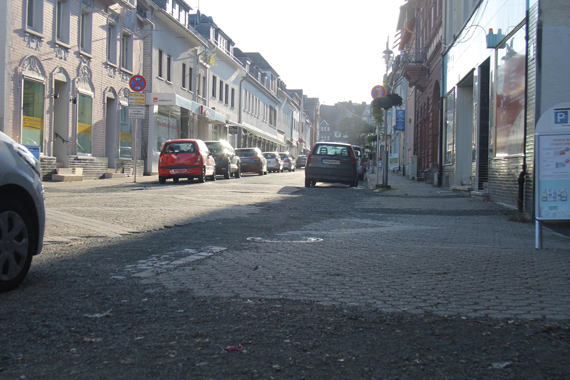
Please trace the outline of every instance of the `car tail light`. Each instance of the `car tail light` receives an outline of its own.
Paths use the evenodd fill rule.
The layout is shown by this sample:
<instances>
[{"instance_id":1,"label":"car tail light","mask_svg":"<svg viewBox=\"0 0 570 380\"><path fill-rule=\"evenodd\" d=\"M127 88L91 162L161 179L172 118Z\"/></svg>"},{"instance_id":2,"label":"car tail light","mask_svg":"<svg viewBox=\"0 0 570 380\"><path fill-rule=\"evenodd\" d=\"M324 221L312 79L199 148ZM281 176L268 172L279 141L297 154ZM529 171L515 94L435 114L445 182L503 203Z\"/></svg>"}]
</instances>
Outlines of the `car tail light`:
<instances>
[{"instance_id":1,"label":"car tail light","mask_svg":"<svg viewBox=\"0 0 570 380\"><path fill-rule=\"evenodd\" d=\"M290 162L290 159L286 158L288 159L285 159L285 162Z\"/></svg>"},{"instance_id":2,"label":"car tail light","mask_svg":"<svg viewBox=\"0 0 570 380\"><path fill-rule=\"evenodd\" d=\"M313 155L309 154L306 160L306 164L307 166L310 165L311 160L312 156Z\"/></svg>"},{"instance_id":3,"label":"car tail light","mask_svg":"<svg viewBox=\"0 0 570 380\"><path fill-rule=\"evenodd\" d=\"M202 157L203 156L199 155L197 156L197 160L196 160L198 163L202 161Z\"/></svg>"},{"instance_id":4,"label":"car tail light","mask_svg":"<svg viewBox=\"0 0 570 380\"><path fill-rule=\"evenodd\" d=\"M252 160L255 161L259 161L260 159L260 157L259 156L256 156L252 157Z\"/></svg>"}]
</instances>

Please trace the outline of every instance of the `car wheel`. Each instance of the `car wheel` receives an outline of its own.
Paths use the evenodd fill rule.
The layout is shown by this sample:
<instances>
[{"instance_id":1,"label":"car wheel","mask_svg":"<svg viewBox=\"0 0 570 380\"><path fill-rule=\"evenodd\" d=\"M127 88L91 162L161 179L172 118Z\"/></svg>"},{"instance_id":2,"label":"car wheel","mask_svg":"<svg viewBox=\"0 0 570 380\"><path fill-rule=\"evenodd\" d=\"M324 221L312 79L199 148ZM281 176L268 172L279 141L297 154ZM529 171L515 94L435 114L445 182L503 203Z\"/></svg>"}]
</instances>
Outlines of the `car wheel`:
<instances>
[{"instance_id":1,"label":"car wheel","mask_svg":"<svg viewBox=\"0 0 570 380\"><path fill-rule=\"evenodd\" d=\"M214 169L213 173L210 177L211 182L212 181L216 181L217 180L215 168Z\"/></svg>"},{"instance_id":2,"label":"car wheel","mask_svg":"<svg viewBox=\"0 0 570 380\"><path fill-rule=\"evenodd\" d=\"M205 165L202 169L202 172L200 176L198 176L198 182L203 183L205 182L206 178L206 170Z\"/></svg>"},{"instance_id":3,"label":"car wheel","mask_svg":"<svg viewBox=\"0 0 570 380\"><path fill-rule=\"evenodd\" d=\"M31 219L23 205L15 199L4 197L0 202L0 245L2 248L0 250L0 292L11 290L17 287L25 278L29 270L34 252L38 244L35 230Z\"/></svg>"},{"instance_id":4,"label":"car wheel","mask_svg":"<svg viewBox=\"0 0 570 380\"><path fill-rule=\"evenodd\" d=\"M224 174L224 178L226 179L230 179L231 177L231 163L232 162L228 161L227 168L226 172Z\"/></svg>"},{"instance_id":5,"label":"car wheel","mask_svg":"<svg viewBox=\"0 0 570 380\"><path fill-rule=\"evenodd\" d=\"M241 167L239 163L238 164L238 168L234 175L236 179L237 178L240 178L241 176Z\"/></svg>"},{"instance_id":6,"label":"car wheel","mask_svg":"<svg viewBox=\"0 0 570 380\"><path fill-rule=\"evenodd\" d=\"M310 179L306 178L305 181L305 187L309 188L310 186L311 188L311 183L312 181Z\"/></svg>"},{"instance_id":7,"label":"car wheel","mask_svg":"<svg viewBox=\"0 0 570 380\"><path fill-rule=\"evenodd\" d=\"M166 177L160 176L159 177L159 183L161 184L165 184L166 180Z\"/></svg>"},{"instance_id":8,"label":"car wheel","mask_svg":"<svg viewBox=\"0 0 570 380\"><path fill-rule=\"evenodd\" d=\"M179 178L178 177L174 177L172 178L175 183L178 183L179 182Z\"/></svg>"}]
</instances>

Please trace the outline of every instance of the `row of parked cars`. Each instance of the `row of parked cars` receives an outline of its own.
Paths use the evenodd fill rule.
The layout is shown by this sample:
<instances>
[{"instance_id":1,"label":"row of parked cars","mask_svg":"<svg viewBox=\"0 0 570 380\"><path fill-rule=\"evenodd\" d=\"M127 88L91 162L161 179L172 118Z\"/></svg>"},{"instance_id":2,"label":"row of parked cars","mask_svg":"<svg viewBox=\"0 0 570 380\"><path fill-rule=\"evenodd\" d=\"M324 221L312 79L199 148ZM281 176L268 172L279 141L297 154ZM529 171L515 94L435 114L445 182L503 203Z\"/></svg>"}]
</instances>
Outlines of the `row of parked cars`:
<instances>
[{"instance_id":1,"label":"row of parked cars","mask_svg":"<svg viewBox=\"0 0 570 380\"><path fill-rule=\"evenodd\" d=\"M215 182L217 175L222 175L227 179L233 177L240 178L242 173L253 172L265 175L271 172L296 171L296 161L289 152L262 152L258 147L234 149L226 140L206 141L195 139L174 139L166 142L162 149L159 160L159 183L164 184L169 178L176 182L183 178L190 180L196 179L200 182L204 182L208 179Z\"/></svg>"},{"instance_id":2,"label":"row of parked cars","mask_svg":"<svg viewBox=\"0 0 570 380\"><path fill-rule=\"evenodd\" d=\"M174 139L166 142L161 152L159 162L159 182L163 185L169 178L176 182L183 178L205 182L207 178L215 182L217 175L222 175L227 179L232 177L239 178L246 172L254 172L260 175L265 175L271 172L295 171L296 167L305 167L305 186L310 187L319 182L343 183L352 186L357 186L359 180L363 180L365 169L365 163L363 159L363 152L361 146L335 142L319 142L315 144L308 156L301 155L296 160L287 152L263 152L257 147L234 149L226 140L206 141L195 139Z\"/></svg>"}]
</instances>

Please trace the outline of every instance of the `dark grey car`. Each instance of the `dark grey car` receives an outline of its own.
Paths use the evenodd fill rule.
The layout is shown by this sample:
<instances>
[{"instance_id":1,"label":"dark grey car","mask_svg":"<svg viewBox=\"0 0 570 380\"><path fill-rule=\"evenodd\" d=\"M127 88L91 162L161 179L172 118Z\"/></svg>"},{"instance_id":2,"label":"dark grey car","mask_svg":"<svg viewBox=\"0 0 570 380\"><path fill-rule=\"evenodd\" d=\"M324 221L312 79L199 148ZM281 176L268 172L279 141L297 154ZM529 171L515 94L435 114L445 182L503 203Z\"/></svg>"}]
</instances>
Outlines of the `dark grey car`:
<instances>
[{"instance_id":1,"label":"dark grey car","mask_svg":"<svg viewBox=\"0 0 570 380\"><path fill-rule=\"evenodd\" d=\"M217 140L213 141L205 141L205 143L215 159L216 165L216 174L223 175L225 179L230 179L232 174L233 174L235 178L241 178L241 163L239 157L230 143L224 140Z\"/></svg>"},{"instance_id":2,"label":"dark grey car","mask_svg":"<svg viewBox=\"0 0 570 380\"><path fill-rule=\"evenodd\" d=\"M313 147L308 157L305 169L305 187L315 186L317 182L338 183L348 184L352 187L358 186L358 182L357 159L351 144L332 142L318 142Z\"/></svg>"}]
</instances>

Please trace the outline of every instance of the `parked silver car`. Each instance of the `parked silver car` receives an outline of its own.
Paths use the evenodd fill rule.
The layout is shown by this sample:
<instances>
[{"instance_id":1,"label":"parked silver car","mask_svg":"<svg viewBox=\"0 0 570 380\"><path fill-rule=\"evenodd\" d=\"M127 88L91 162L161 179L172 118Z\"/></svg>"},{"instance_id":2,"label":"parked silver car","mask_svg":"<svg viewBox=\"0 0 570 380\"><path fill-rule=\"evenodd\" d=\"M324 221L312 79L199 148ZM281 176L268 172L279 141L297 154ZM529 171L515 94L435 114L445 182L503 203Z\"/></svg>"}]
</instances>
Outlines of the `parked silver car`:
<instances>
[{"instance_id":1,"label":"parked silver car","mask_svg":"<svg viewBox=\"0 0 570 380\"><path fill-rule=\"evenodd\" d=\"M283 162L278 152L263 152L263 156L266 158L267 162L267 168L268 172L282 172L283 170Z\"/></svg>"},{"instance_id":2,"label":"parked silver car","mask_svg":"<svg viewBox=\"0 0 570 380\"><path fill-rule=\"evenodd\" d=\"M363 180L364 179L364 175L366 171L366 167L364 159L364 152L362 148L361 147L357 145L352 145L353 149L357 158L357 164L358 176L359 180Z\"/></svg>"},{"instance_id":3,"label":"parked silver car","mask_svg":"<svg viewBox=\"0 0 570 380\"><path fill-rule=\"evenodd\" d=\"M30 268L33 256L38 254L42 251L45 226L45 210L43 186L41 180L41 168L39 162L26 147L16 142L6 134L0 132L0 291L12 290L22 283Z\"/></svg>"},{"instance_id":4,"label":"parked silver car","mask_svg":"<svg viewBox=\"0 0 570 380\"><path fill-rule=\"evenodd\" d=\"M305 169L305 187L315 186L317 182L338 183L348 184L352 187L358 186L357 158L351 145L346 143L330 142L318 142L313 147L308 157Z\"/></svg>"},{"instance_id":5,"label":"parked silver car","mask_svg":"<svg viewBox=\"0 0 570 380\"><path fill-rule=\"evenodd\" d=\"M295 171L296 165L296 161L291 155L289 152L280 152L279 154L283 162L283 170L287 170L290 172Z\"/></svg>"}]
</instances>

